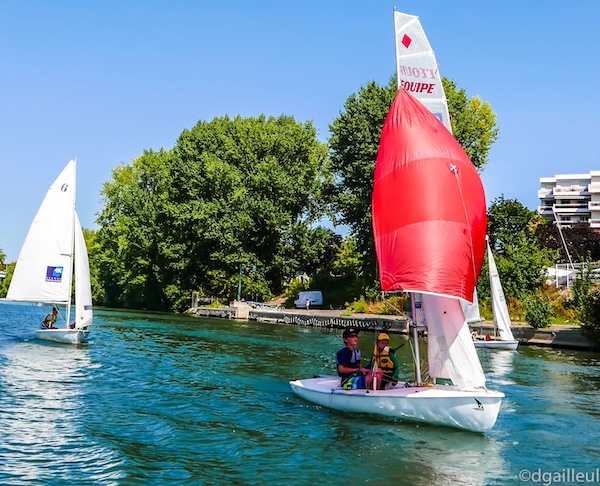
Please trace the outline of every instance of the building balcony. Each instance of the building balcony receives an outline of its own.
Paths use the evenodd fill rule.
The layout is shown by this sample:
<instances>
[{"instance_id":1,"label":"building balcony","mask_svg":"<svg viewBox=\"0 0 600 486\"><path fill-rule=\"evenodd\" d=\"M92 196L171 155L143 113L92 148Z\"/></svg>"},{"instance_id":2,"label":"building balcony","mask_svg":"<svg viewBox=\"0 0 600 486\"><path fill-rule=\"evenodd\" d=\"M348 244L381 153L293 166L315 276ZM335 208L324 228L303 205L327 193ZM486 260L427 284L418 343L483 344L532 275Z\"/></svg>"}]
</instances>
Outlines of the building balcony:
<instances>
[{"instance_id":1,"label":"building balcony","mask_svg":"<svg viewBox=\"0 0 600 486\"><path fill-rule=\"evenodd\" d=\"M587 187L590 189L588 189L590 193L600 193L600 182L596 183L592 183Z\"/></svg>"},{"instance_id":2,"label":"building balcony","mask_svg":"<svg viewBox=\"0 0 600 486\"><path fill-rule=\"evenodd\" d=\"M590 214L590 210L586 204L585 206L579 205L568 205L558 206L558 205L554 207L554 212L561 215L570 214L579 214L577 215L586 214Z\"/></svg>"}]
</instances>

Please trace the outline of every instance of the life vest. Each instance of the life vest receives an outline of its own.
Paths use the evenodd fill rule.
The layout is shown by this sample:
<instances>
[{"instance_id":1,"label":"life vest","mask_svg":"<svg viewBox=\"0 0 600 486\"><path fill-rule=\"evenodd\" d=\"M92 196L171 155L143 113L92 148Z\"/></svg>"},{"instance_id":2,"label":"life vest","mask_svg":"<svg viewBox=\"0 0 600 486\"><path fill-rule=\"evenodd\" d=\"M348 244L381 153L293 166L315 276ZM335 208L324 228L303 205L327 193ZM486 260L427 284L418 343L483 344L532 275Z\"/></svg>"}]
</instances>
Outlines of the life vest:
<instances>
[{"instance_id":1,"label":"life vest","mask_svg":"<svg viewBox=\"0 0 600 486\"><path fill-rule=\"evenodd\" d=\"M395 367L394 363L390 357L390 349L387 345L381 352L375 344L374 354L377 358L377 366L381 369L384 374L389 375L393 375Z\"/></svg>"}]
</instances>

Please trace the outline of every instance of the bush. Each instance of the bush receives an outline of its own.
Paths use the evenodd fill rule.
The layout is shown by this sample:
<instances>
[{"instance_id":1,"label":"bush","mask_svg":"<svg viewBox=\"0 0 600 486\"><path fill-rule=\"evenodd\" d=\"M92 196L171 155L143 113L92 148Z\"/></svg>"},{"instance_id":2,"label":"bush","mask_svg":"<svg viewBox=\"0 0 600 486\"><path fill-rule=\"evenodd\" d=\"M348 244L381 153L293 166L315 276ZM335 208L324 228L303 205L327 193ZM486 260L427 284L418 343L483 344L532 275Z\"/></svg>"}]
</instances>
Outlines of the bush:
<instances>
[{"instance_id":1,"label":"bush","mask_svg":"<svg viewBox=\"0 0 600 486\"><path fill-rule=\"evenodd\" d=\"M546 296L535 295L531 295L525 299L525 320L529 325L535 329L548 327L551 323L552 311L550 303L550 299Z\"/></svg>"},{"instance_id":2,"label":"bush","mask_svg":"<svg viewBox=\"0 0 600 486\"><path fill-rule=\"evenodd\" d=\"M584 335L595 341L600 343L600 289L595 290L590 292L587 297L580 311L580 320L582 324L581 328Z\"/></svg>"},{"instance_id":3,"label":"bush","mask_svg":"<svg viewBox=\"0 0 600 486\"><path fill-rule=\"evenodd\" d=\"M394 309L397 309L403 312L406 312L407 303L407 299L406 294L402 293L389 296L385 299L394 307L392 307L385 302L381 301L374 303L372 311L374 314L383 315L398 315L398 312Z\"/></svg>"},{"instance_id":4,"label":"bush","mask_svg":"<svg viewBox=\"0 0 600 486\"><path fill-rule=\"evenodd\" d=\"M355 300L352 304L346 303L346 310L344 314L368 313L369 307L368 303L362 295L358 301Z\"/></svg>"}]
</instances>

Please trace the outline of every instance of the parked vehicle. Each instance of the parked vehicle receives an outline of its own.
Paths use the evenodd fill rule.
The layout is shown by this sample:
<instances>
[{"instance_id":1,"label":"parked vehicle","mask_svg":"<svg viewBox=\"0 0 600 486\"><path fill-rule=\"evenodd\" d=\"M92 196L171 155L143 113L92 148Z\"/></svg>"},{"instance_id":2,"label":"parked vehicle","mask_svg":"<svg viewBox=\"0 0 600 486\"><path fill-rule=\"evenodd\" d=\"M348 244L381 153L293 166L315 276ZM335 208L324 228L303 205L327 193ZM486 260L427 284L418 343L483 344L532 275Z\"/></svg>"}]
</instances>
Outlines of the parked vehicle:
<instances>
[{"instance_id":1,"label":"parked vehicle","mask_svg":"<svg viewBox=\"0 0 600 486\"><path fill-rule=\"evenodd\" d=\"M308 301L308 307L323 306L323 299L322 292L317 290L299 291L298 299L294 301L296 308L307 308L307 299Z\"/></svg>"}]
</instances>

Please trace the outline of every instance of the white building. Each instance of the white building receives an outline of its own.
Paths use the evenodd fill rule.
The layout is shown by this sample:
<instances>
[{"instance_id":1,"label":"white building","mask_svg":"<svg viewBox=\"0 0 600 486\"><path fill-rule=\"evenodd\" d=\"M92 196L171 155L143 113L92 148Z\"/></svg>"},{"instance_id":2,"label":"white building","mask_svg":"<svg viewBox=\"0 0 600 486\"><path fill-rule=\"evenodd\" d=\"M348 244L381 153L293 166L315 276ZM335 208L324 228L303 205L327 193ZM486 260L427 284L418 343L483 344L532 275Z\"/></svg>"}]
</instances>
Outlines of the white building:
<instances>
[{"instance_id":1,"label":"white building","mask_svg":"<svg viewBox=\"0 0 600 486\"><path fill-rule=\"evenodd\" d=\"M559 222L562 226L580 222L588 223L592 229L600 230L600 171L592 171L588 174L563 174L540 178L541 188L538 192L540 203L538 213L546 219Z\"/></svg>"}]
</instances>

